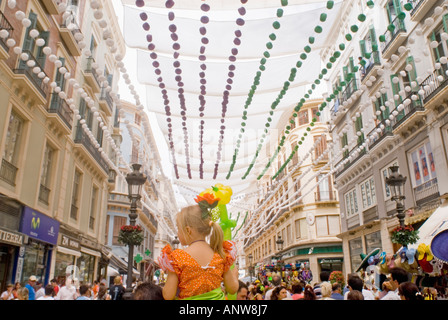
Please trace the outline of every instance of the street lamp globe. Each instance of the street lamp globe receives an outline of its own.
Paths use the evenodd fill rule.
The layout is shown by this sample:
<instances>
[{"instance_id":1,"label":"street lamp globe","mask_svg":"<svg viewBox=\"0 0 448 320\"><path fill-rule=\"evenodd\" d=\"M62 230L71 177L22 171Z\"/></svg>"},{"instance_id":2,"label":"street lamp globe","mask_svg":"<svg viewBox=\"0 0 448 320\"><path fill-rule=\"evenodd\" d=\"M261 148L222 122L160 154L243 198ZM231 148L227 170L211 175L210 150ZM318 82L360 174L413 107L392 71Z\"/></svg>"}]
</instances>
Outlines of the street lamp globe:
<instances>
[{"instance_id":1,"label":"street lamp globe","mask_svg":"<svg viewBox=\"0 0 448 320\"><path fill-rule=\"evenodd\" d=\"M136 201L140 199L141 197L141 192L143 184L146 182L147 178L144 174L140 172L141 164L132 164L133 171L126 176L126 180L128 184L128 189L129 197L131 201Z\"/></svg>"},{"instance_id":2,"label":"street lamp globe","mask_svg":"<svg viewBox=\"0 0 448 320\"><path fill-rule=\"evenodd\" d=\"M389 169L390 173L388 178L386 178L386 182L389 186L391 191L392 199L392 200L397 201L401 201L405 199L404 192L404 186L406 182L407 178L398 172L399 168L398 166L391 166L393 167L389 167Z\"/></svg>"},{"instance_id":3,"label":"street lamp globe","mask_svg":"<svg viewBox=\"0 0 448 320\"><path fill-rule=\"evenodd\" d=\"M278 236L278 238L276 242L277 246L277 251L281 251L283 250L283 246L284 242L281 237L282 236Z\"/></svg>"}]
</instances>

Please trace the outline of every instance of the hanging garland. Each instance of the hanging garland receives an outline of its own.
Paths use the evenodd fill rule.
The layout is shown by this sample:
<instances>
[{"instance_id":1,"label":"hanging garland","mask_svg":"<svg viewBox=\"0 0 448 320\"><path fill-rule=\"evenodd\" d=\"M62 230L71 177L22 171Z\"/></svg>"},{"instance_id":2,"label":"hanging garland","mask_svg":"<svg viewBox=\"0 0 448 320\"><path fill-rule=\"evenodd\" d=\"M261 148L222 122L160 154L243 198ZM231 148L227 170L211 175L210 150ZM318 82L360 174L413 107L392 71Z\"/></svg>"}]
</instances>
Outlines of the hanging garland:
<instances>
[{"instance_id":1,"label":"hanging garland","mask_svg":"<svg viewBox=\"0 0 448 320\"><path fill-rule=\"evenodd\" d=\"M171 153L172 160L176 178L178 179L180 178L176 159L175 152L173 136L173 128L171 116L171 111L170 102L168 98L167 91L165 88L165 84L163 81L162 72L160 68L159 69L160 64L157 60L158 56L154 51L156 47L152 41L152 36L149 32L146 37L148 43L148 50L152 51L150 56L153 61L154 72L158 76L157 80L159 83L159 87L161 90L162 96L164 100L166 118L168 130L168 134L169 146ZM142 28L146 31L150 31L150 26L148 22L147 23L148 16L144 11L140 15L141 20L144 21ZM139 0L141 1L136 1L136 5L141 7L145 5L145 0ZM168 6L170 1L167 1L166 5Z\"/></svg>"},{"instance_id":2,"label":"hanging garland","mask_svg":"<svg viewBox=\"0 0 448 320\"><path fill-rule=\"evenodd\" d=\"M283 88L280 92L277 98L271 105L271 110L266 122L265 127L265 133L260 140L258 145L257 150L247 170L242 179L245 180L253 168L264 143L264 139L273 119L274 112L288 90L291 84L295 79L298 69L302 67L303 63L307 58L307 54L311 53L312 49L309 45L304 47L304 52L300 56L300 60L296 62L296 66L291 70L289 78L284 84ZM323 28L319 25L315 27L314 31L319 34L323 32ZM327 1L327 9L331 10L334 6L334 1ZM323 78L323 74L319 76L320 79L316 79L312 86L314 90L316 84L320 84L320 80ZM323 13L320 16L320 21L325 22L327 18L327 14ZM309 37L308 41L310 45L314 44L316 38L312 37ZM280 143L280 150L283 145L285 140L283 137ZM300 108L296 108L295 112L300 110Z\"/></svg>"},{"instance_id":3,"label":"hanging garland","mask_svg":"<svg viewBox=\"0 0 448 320\"><path fill-rule=\"evenodd\" d=\"M231 64L229 65L228 70L229 70L228 75L226 89L223 93L222 110L220 131L220 135L218 145L217 160L215 164L213 179L216 179L218 174L219 165L221 161L222 153L221 155L224 137L224 133L226 128L225 123L225 119L227 111L227 107L229 100L230 93L232 89L233 80L235 73L236 67L234 63L237 59L238 51L238 46L240 46L242 33L240 29L237 29L235 32L234 44L237 46L231 49L231 54L228 58ZM239 16L241 17L236 19L236 26L241 27L245 25L245 21L242 17L246 14L246 10L243 6L238 9ZM247 0L239 0L243 5L247 3Z\"/></svg>"}]
</instances>

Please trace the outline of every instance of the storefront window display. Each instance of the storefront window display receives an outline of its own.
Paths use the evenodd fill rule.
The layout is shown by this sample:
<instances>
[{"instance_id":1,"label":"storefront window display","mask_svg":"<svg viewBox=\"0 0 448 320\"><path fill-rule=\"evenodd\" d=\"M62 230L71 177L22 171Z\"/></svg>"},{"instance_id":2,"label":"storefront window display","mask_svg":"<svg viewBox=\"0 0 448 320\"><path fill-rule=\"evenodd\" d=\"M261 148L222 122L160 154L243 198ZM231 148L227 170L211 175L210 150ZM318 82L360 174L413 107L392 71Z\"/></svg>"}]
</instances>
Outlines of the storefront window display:
<instances>
[{"instance_id":1,"label":"storefront window display","mask_svg":"<svg viewBox=\"0 0 448 320\"><path fill-rule=\"evenodd\" d=\"M362 261L360 254L363 253L362 244L362 239L360 238L356 238L354 239L349 241L350 255L350 259L351 267L352 271L355 271Z\"/></svg>"},{"instance_id":2,"label":"storefront window display","mask_svg":"<svg viewBox=\"0 0 448 320\"><path fill-rule=\"evenodd\" d=\"M54 275L60 285L65 283L67 268L75 263L75 256L58 252L56 257L56 261Z\"/></svg>"},{"instance_id":3,"label":"storefront window display","mask_svg":"<svg viewBox=\"0 0 448 320\"><path fill-rule=\"evenodd\" d=\"M79 281L83 283L93 283L94 278L94 271L95 257L81 252L81 256L77 259L77 263L76 264L79 269L80 274L80 278Z\"/></svg>"},{"instance_id":4,"label":"storefront window display","mask_svg":"<svg viewBox=\"0 0 448 320\"><path fill-rule=\"evenodd\" d=\"M45 278L47 270L47 264L49 252L49 246L35 241L30 241L30 243L25 249L25 258L23 264L22 276L20 280L21 283L25 283L28 278L32 275L36 276L38 281L45 283L47 279Z\"/></svg>"}]
</instances>

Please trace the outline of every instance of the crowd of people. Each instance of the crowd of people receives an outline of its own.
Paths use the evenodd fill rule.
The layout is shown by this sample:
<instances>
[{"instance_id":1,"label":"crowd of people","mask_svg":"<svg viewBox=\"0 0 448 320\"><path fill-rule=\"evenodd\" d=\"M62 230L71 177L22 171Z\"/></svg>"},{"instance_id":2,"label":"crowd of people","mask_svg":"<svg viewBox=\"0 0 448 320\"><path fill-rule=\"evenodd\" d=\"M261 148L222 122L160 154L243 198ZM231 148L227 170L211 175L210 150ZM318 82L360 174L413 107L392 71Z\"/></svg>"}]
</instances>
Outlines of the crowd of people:
<instances>
[{"instance_id":1,"label":"crowd of people","mask_svg":"<svg viewBox=\"0 0 448 320\"><path fill-rule=\"evenodd\" d=\"M39 282L35 276L31 276L28 280L27 284L23 286L18 282L14 284L8 284L6 290L0 296L0 300L124 300L125 289L120 276L115 277L113 285L107 286L106 281L96 281L92 284L82 284L75 286L68 278L63 285L60 285L56 279L52 279L49 284L45 285ZM162 288L151 282L145 282L137 281L134 277L132 294L130 300L163 300L162 292Z\"/></svg>"},{"instance_id":2,"label":"crowd of people","mask_svg":"<svg viewBox=\"0 0 448 320\"><path fill-rule=\"evenodd\" d=\"M409 274L405 269L397 267L390 270L388 278L381 284L381 288L374 286L368 286L358 274L349 274L346 285L339 282L330 283L329 279L330 273L325 271L320 273L320 282L313 285L304 281L298 280L284 282L280 275L274 274L271 281L261 277L261 281L258 279L251 283L244 283L240 281L240 288L238 292L238 300L448 300L448 291L446 286L436 285L433 287L419 287L413 282L409 280Z\"/></svg>"}]
</instances>

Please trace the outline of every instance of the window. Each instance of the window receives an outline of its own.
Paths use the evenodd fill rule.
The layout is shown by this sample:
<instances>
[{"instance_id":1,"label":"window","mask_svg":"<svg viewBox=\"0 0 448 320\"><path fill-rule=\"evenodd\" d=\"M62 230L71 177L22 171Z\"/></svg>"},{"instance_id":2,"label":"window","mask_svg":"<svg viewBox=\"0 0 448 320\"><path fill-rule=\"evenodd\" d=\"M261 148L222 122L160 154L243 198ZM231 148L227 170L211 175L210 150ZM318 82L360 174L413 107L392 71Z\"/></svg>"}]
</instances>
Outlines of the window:
<instances>
[{"instance_id":1,"label":"window","mask_svg":"<svg viewBox=\"0 0 448 320\"><path fill-rule=\"evenodd\" d=\"M19 154L20 144L22 137L24 124L24 120L19 116L12 110L9 120L8 128L5 139L5 145L3 153L2 162L0 173L0 178L12 185L15 185L15 181L16 177Z\"/></svg>"},{"instance_id":2,"label":"window","mask_svg":"<svg viewBox=\"0 0 448 320\"><path fill-rule=\"evenodd\" d=\"M70 216L72 219L77 220L78 218L79 202L79 198L81 183L82 174L77 170L75 170L72 195L72 203L71 207Z\"/></svg>"},{"instance_id":3,"label":"window","mask_svg":"<svg viewBox=\"0 0 448 320\"><path fill-rule=\"evenodd\" d=\"M308 110L303 110L305 111L300 111L298 114L299 122L299 126L301 126L309 123L309 117Z\"/></svg>"},{"instance_id":4,"label":"window","mask_svg":"<svg viewBox=\"0 0 448 320\"><path fill-rule=\"evenodd\" d=\"M26 52L34 57L40 68L43 69L45 68L46 56L43 50L44 47L47 46L49 37L49 32L44 30L38 23L38 18L37 14L31 11L28 18L31 22L31 25L26 29L23 44L22 51ZM43 39L46 43L42 46L36 46L36 39L30 36L30 31L34 29L39 32L39 38ZM26 62L20 60L19 69L25 69L29 68ZM34 60L31 56L29 60Z\"/></svg>"},{"instance_id":5,"label":"window","mask_svg":"<svg viewBox=\"0 0 448 320\"><path fill-rule=\"evenodd\" d=\"M133 141L132 147L131 162L132 163L138 163L139 161L139 152L140 142L138 141Z\"/></svg>"},{"instance_id":6,"label":"window","mask_svg":"<svg viewBox=\"0 0 448 320\"><path fill-rule=\"evenodd\" d=\"M291 225L288 225L286 229L287 240L287 244L292 244L292 230Z\"/></svg>"},{"instance_id":7,"label":"window","mask_svg":"<svg viewBox=\"0 0 448 320\"><path fill-rule=\"evenodd\" d=\"M357 214L358 214L358 205L357 200L356 189L353 189L345 195L346 208L347 218L348 218Z\"/></svg>"},{"instance_id":8,"label":"window","mask_svg":"<svg viewBox=\"0 0 448 320\"><path fill-rule=\"evenodd\" d=\"M385 195L385 200L386 200L390 199L391 195L391 191L390 188L386 182L386 180L389 176L389 167L394 166L398 166L398 162L396 161L386 166L388 167L383 168L381 172L382 172L383 183L385 188L384 187Z\"/></svg>"},{"instance_id":9,"label":"window","mask_svg":"<svg viewBox=\"0 0 448 320\"><path fill-rule=\"evenodd\" d=\"M361 238L357 238L349 241L350 256L351 268L353 272L354 272L361 263L362 261L360 254L364 253L363 251L362 244L362 240Z\"/></svg>"},{"instance_id":10,"label":"window","mask_svg":"<svg viewBox=\"0 0 448 320\"><path fill-rule=\"evenodd\" d=\"M297 219L299 220L295 220L295 229L296 239L307 239L308 237L307 228L306 219Z\"/></svg>"},{"instance_id":11,"label":"window","mask_svg":"<svg viewBox=\"0 0 448 320\"><path fill-rule=\"evenodd\" d=\"M320 138L320 141L318 145L316 146L315 151L315 160L317 160L324 152L327 148L327 143L325 135L321 135L319 136L314 136L314 143L316 143ZM323 158L323 160L328 160L328 154L327 154L321 158Z\"/></svg>"},{"instance_id":12,"label":"window","mask_svg":"<svg viewBox=\"0 0 448 320\"><path fill-rule=\"evenodd\" d=\"M379 231L365 235L365 238L366 252L370 252L376 248L382 248L381 233L382 232Z\"/></svg>"},{"instance_id":13,"label":"window","mask_svg":"<svg viewBox=\"0 0 448 320\"><path fill-rule=\"evenodd\" d=\"M373 177L370 178L361 183L360 187L362 199L363 206L363 210L373 206L377 204L375 189L375 186Z\"/></svg>"},{"instance_id":14,"label":"window","mask_svg":"<svg viewBox=\"0 0 448 320\"><path fill-rule=\"evenodd\" d=\"M327 236L334 236L340 233L339 218L338 216L317 216L316 219L316 229L317 235L318 237Z\"/></svg>"},{"instance_id":15,"label":"window","mask_svg":"<svg viewBox=\"0 0 448 320\"><path fill-rule=\"evenodd\" d=\"M324 174L321 174L316 178L318 182L319 181L317 188L317 195L315 200L318 201L326 201L333 200L331 186L330 182L330 178L328 176L324 178Z\"/></svg>"},{"instance_id":16,"label":"window","mask_svg":"<svg viewBox=\"0 0 448 320\"><path fill-rule=\"evenodd\" d=\"M448 14L443 17L443 23L433 30L430 36L430 42L436 41L438 44L438 46L432 49L434 62L439 64L442 57L447 57L448 53L448 42L443 40L442 35L444 33L448 33ZM447 64L441 64L441 68L439 70L439 75L445 76L445 74L448 69Z\"/></svg>"},{"instance_id":17,"label":"window","mask_svg":"<svg viewBox=\"0 0 448 320\"><path fill-rule=\"evenodd\" d=\"M94 186L92 189L91 200L90 215L89 224L89 228L92 230L96 229L95 228L95 220L96 212L97 208L98 188Z\"/></svg>"},{"instance_id":18,"label":"window","mask_svg":"<svg viewBox=\"0 0 448 320\"><path fill-rule=\"evenodd\" d=\"M44 160L42 166L41 174L41 178L39 194L39 200L47 204L49 203L49 199L51 180L51 173L53 165L53 161L55 150L47 144L45 149Z\"/></svg>"},{"instance_id":19,"label":"window","mask_svg":"<svg viewBox=\"0 0 448 320\"><path fill-rule=\"evenodd\" d=\"M114 216L113 230L113 234L112 245L123 245L122 243L118 242L118 237L121 227L127 224L127 219L126 217Z\"/></svg>"},{"instance_id":20,"label":"window","mask_svg":"<svg viewBox=\"0 0 448 320\"><path fill-rule=\"evenodd\" d=\"M436 167L430 143L426 142L425 144L421 145L416 149L410 153L410 158L408 154L408 159L411 163L410 168L412 168L413 174L411 174L414 187L416 187L429 181L436 178Z\"/></svg>"}]
</instances>

